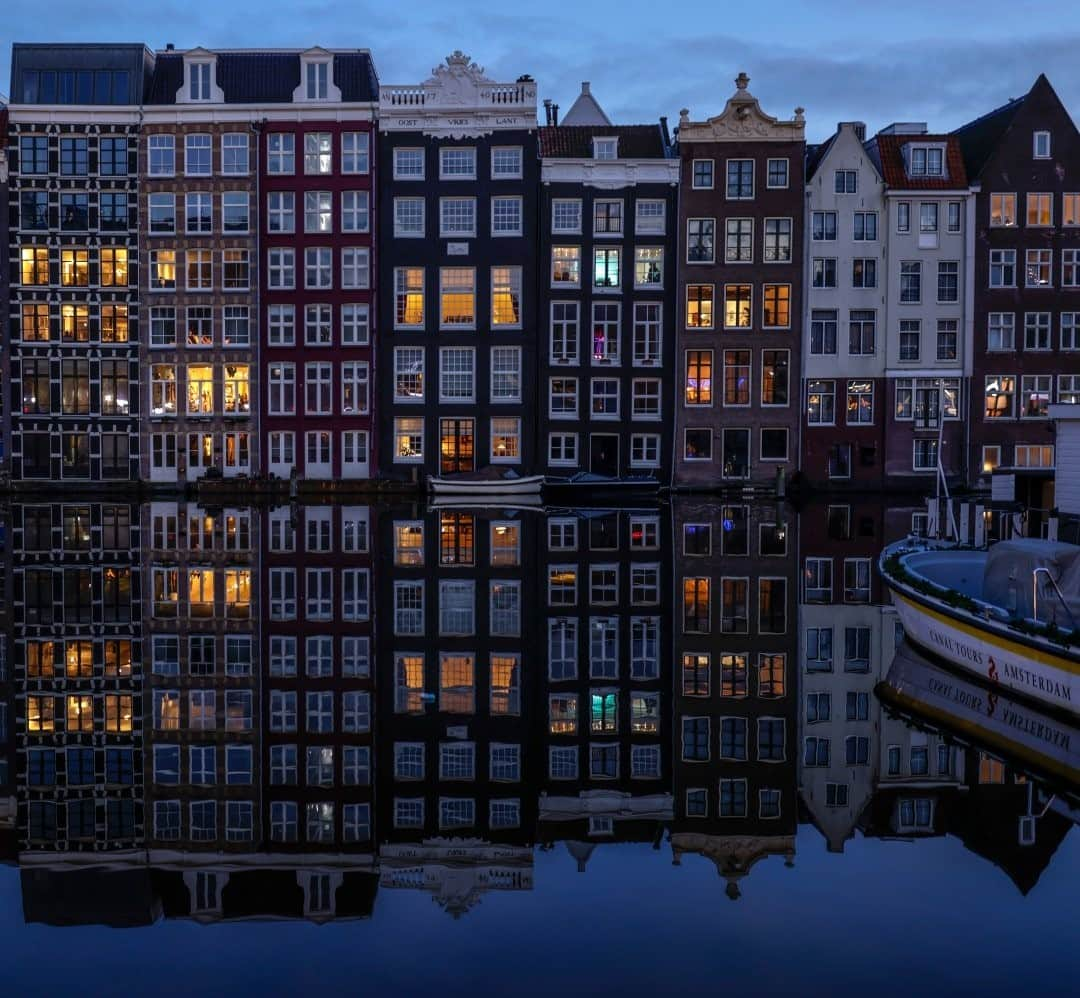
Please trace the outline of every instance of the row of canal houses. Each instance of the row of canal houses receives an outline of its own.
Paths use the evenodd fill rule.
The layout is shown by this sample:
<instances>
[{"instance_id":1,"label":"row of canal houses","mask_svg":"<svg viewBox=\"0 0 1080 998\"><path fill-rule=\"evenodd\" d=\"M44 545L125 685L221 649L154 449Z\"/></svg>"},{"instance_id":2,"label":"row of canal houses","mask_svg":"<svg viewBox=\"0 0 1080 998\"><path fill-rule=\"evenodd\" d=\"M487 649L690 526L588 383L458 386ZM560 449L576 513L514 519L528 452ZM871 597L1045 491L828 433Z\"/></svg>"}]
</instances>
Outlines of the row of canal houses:
<instances>
[{"instance_id":1,"label":"row of canal houses","mask_svg":"<svg viewBox=\"0 0 1080 998\"><path fill-rule=\"evenodd\" d=\"M1044 75L1028 93L945 135L918 123L895 123L870 136L861 122L844 122L824 144L806 144L804 111L779 119L762 110L743 73L717 115L615 125L586 85L564 117L548 100L537 122L538 85L530 75L499 83L458 51L414 85L381 84L367 50L151 51L141 45L14 45L10 104L0 109L6 135L0 244L9 255L0 303L9 404L4 406L5 464L13 482L189 482L204 476L403 481L486 472L696 488L768 483L799 471L813 485L924 488L940 465L951 480L984 485L993 468L1052 469L1055 455L1047 406L1080 398L1080 149L1080 135Z\"/></svg>"}]
</instances>

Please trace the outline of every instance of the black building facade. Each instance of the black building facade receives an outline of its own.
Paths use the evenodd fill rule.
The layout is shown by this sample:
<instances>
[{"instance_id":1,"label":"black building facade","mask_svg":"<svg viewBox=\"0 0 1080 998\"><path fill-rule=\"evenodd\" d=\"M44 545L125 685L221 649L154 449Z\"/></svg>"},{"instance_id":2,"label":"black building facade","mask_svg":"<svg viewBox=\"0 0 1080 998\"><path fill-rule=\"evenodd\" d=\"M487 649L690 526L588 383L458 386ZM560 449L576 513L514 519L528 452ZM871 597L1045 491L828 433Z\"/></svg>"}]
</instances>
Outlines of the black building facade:
<instances>
[{"instance_id":1,"label":"black building facade","mask_svg":"<svg viewBox=\"0 0 1080 998\"><path fill-rule=\"evenodd\" d=\"M540 438L538 442L538 464L552 478L566 478L583 471L612 479L647 478L664 485L670 483L674 360L674 289L676 270L678 161L672 157L665 121L655 125L614 126L609 124L559 125L541 128L540 319L542 330L538 338Z\"/></svg>"},{"instance_id":2,"label":"black building facade","mask_svg":"<svg viewBox=\"0 0 1080 998\"><path fill-rule=\"evenodd\" d=\"M535 465L535 227L538 175L535 84L528 76L507 84L492 82L467 57L456 51L421 85L380 87L379 210L384 221L378 235L381 339L378 348L379 448L381 474L399 480L474 472L489 468L527 474Z\"/></svg>"},{"instance_id":3,"label":"black building facade","mask_svg":"<svg viewBox=\"0 0 1080 998\"><path fill-rule=\"evenodd\" d=\"M142 45L14 45L7 140L9 167L10 392L12 399L12 475L18 479L72 483L138 480L139 342L138 277L138 108L153 60Z\"/></svg>"}]
</instances>

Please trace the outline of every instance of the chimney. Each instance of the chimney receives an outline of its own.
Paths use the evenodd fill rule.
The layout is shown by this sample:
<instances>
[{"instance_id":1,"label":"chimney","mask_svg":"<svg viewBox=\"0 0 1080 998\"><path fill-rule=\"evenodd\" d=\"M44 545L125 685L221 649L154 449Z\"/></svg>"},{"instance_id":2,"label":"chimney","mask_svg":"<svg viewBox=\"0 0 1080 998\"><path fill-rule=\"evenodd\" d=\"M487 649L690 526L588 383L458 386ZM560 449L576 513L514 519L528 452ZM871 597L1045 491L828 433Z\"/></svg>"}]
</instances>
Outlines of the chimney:
<instances>
[{"instance_id":1,"label":"chimney","mask_svg":"<svg viewBox=\"0 0 1080 998\"><path fill-rule=\"evenodd\" d=\"M590 95L590 81L582 81L581 86L581 95L585 96Z\"/></svg>"},{"instance_id":2,"label":"chimney","mask_svg":"<svg viewBox=\"0 0 1080 998\"><path fill-rule=\"evenodd\" d=\"M559 104L553 104L552 109L552 124L556 127L558 124Z\"/></svg>"},{"instance_id":3,"label":"chimney","mask_svg":"<svg viewBox=\"0 0 1080 998\"><path fill-rule=\"evenodd\" d=\"M545 112L546 123L547 127L552 125L552 99L544 99L543 104Z\"/></svg>"},{"instance_id":4,"label":"chimney","mask_svg":"<svg viewBox=\"0 0 1080 998\"><path fill-rule=\"evenodd\" d=\"M842 121L838 123L837 130L841 130L845 125L850 126L857 138L861 142L865 142L866 138L866 123L859 121Z\"/></svg>"},{"instance_id":5,"label":"chimney","mask_svg":"<svg viewBox=\"0 0 1080 998\"><path fill-rule=\"evenodd\" d=\"M172 42L166 44L165 50L168 51L174 51L175 47L174 43L170 43Z\"/></svg>"},{"instance_id":6,"label":"chimney","mask_svg":"<svg viewBox=\"0 0 1080 998\"><path fill-rule=\"evenodd\" d=\"M666 150L671 147L671 140L667 116L660 116L659 120L660 122L661 132Z\"/></svg>"}]
</instances>

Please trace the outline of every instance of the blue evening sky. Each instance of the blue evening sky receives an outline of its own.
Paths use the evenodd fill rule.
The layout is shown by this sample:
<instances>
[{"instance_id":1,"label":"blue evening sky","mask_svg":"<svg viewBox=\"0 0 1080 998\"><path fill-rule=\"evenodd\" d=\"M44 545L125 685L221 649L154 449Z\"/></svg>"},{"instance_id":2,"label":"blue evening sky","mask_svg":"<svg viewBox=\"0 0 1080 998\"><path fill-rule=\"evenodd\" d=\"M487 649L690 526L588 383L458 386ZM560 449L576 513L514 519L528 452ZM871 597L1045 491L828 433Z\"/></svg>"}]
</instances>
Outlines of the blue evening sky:
<instances>
[{"instance_id":1,"label":"blue evening sky","mask_svg":"<svg viewBox=\"0 0 1080 998\"><path fill-rule=\"evenodd\" d=\"M0 19L0 92L9 89L9 41L141 41L156 49L171 41L179 47L364 47L372 50L382 82L403 83L422 80L449 51L459 47L500 80L530 73L538 80L541 98L550 97L567 111L585 78L613 120L622 123L653 121L666 114L674 125L680 107L689 107L694 118L719 113L740 69L751 75L751 89L768 113L788 117L797 104L806 107L808 140L826 139L838 120L864 119L872 131L894 120L927 120L933 130L947 130L1025 91L1043 70L1075 117L1080 110L1080 5L1069 0L983 0L979 3L906 0L903 4L829 3L824 0L775 0L771 3L718 0L578 0L561 4L500 4L470 0L413 0L409 3L315 2L308 0L112 0L105 9L77 0L55 0L44 6L31 0L9 0Z\"/></svg>"}]
</instances>

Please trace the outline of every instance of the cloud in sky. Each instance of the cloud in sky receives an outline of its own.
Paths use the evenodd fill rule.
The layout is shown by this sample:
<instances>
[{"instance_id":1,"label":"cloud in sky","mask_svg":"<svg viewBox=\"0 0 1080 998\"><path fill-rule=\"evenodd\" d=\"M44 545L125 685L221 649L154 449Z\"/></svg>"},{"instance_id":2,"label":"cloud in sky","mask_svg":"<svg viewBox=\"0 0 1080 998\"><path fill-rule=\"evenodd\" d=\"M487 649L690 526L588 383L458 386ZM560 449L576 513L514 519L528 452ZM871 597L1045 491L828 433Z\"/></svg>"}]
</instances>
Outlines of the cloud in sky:
<instances>
[{"instance_id":1,"label":"cloud in sky","mask_svg":"<svg viewBox=\"0 0 1080 998\"><path fill-rule=\"evenodd\" d=\"M568 108L585 78L614 121L652 121L665 114L674 122L682 106L698 118L717 113L734 88L733 79L743 69L752 77L750 87L768 113L787 118L796 106L805 107L810 141L827 138L838 120L864 119L872 131L894 120L926 120L934 130L948 130L1028 90L1040 71L1046 72L1067 107L1080 115L1080 5L1048 15L1047 5L1029 0L983 0L976 21L967 5L942 5L936 0L908 0L899 11L869 3L836 16L816 0L744 7L710 0L666 0L659 22L655 0L577 0L573 6L552 12L542 7L496 8L484 0L418 0L406 10L379 1L343 5L322 0L285 3L280 0L163 0L151 9L136 0L113 0L108 18L91 17L81 0L54 0L51 17L43 21L27 0L17 0L5 15L5 35L17 41L95 41L142 40L155 49L165 45L221 47L366 47L372 50L381 79L388 83L419 80L454 47L468 52L496 78L511 79L526 71L538 78L541 94ZM0 50L0 88L7 90L9 52Z\"/></svg>"}]
</instances>

